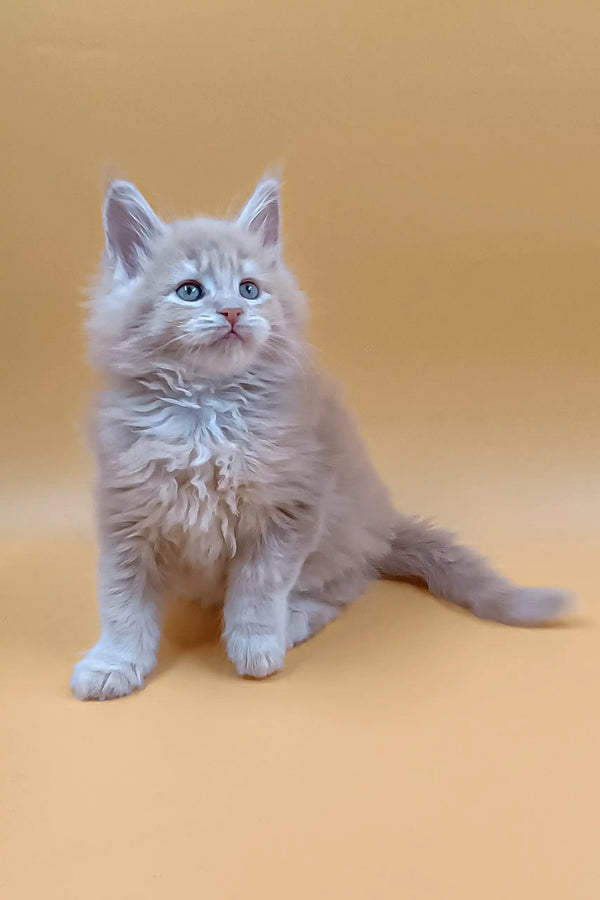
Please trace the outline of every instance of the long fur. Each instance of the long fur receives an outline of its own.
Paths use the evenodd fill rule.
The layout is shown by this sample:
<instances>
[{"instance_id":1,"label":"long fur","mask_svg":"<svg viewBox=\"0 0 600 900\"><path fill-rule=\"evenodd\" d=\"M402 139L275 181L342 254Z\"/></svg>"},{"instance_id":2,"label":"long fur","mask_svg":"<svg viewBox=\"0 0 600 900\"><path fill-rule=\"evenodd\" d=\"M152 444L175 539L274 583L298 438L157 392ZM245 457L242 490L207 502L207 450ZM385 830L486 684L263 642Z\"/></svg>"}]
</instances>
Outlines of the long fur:
<instances>
[{"instance_id":1,"label":"long fur","mask_svg":"<svg viewBox=\"0 0 600 900\"><path fill-rule=\"evenodd\" d=\"M163 224L132 184L117 181L108 190L104 208L106 247L101 277L91 296L88 332L92 362L105 374L106 387L98 399L94 437L98 469L99 597L102 633L97 645L75 667L71 684L78 699L111 699L139 687L156 662L163 597L174 592L223 606L224 642L238 673L261 678L283 667L286 650L315 633L380 575L419 579L435 594L472 609L476 615L514 624L536 624L558 616L565 605L565 594L553 589L519 588L497 573L473 550L458 545L450 534L396 512L333 385L315 366L304 336L305 300L282 261L279 232L279 185L273 178L262 181L236 221L201 219ZM176 286L187 279L203 283L207 295L190 305L177 298ZM238 283L251 277L262 291L256 302L242 300ZM235 338L220 310L242 308Z\"/></svg>"}]
</instances>

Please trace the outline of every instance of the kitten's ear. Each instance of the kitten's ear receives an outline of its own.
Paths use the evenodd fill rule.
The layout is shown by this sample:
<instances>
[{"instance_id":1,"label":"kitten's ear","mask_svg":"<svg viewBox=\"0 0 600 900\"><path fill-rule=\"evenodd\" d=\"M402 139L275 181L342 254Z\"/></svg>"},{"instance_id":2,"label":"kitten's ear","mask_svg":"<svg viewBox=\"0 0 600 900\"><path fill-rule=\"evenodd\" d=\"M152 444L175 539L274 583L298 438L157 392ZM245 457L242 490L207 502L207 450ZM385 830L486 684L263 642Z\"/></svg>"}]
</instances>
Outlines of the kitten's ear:
<instances>
[{"instance_id":1,"label":"kitten's ear","mask_svg":"<svg viewBox=\"0 0 600 900\"><path fill-rule=\"evenodd\" d=\"M103 222L107 256L117 271L121 270L129 279L139 274L143 261L149 254L150 243L163 231L163 224L142 195L132 183L119 180L111 183L106 193L103 208Z\"/></svg>"},{"instance_id":2,"label":"kitten's ear","mask_svg":"<svg viewBox=\"0 0 600 900\"><path fill-rule=\"evenodd\" d=\"M252 196L238 217L238 223L248 230L259 234L264 246L278 246L281 240L280 231L280 182L274 177L269 176L262 179L257 186Z\"/></svg>"}]
</instances>

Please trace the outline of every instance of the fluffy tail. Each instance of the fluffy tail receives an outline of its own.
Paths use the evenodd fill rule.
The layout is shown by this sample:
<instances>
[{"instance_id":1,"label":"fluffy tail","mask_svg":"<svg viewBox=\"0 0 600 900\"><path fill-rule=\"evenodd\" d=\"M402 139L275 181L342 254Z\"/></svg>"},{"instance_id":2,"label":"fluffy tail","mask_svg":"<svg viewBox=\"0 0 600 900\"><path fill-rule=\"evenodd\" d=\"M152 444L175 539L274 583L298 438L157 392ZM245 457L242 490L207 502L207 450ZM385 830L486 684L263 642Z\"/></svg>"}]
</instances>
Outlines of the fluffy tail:
<instances>
[{"instance_id":1,"label":"fluffy tail","mask_svg":"<svg viewBox=\"0 0 600 900\"><path fill-rule=\"evenodd\" d=\"M569 596L561 589L541 587L519 587L492 569L484 558L468 547L456 543L453 535L415 518L399 517L394 538L392 539L389 552L377 568L383 577L413 579L425 583L433 595L471 609L479 617L513 625L534 626L559 618L569 605Z\"/></svg>"}]
</instances>

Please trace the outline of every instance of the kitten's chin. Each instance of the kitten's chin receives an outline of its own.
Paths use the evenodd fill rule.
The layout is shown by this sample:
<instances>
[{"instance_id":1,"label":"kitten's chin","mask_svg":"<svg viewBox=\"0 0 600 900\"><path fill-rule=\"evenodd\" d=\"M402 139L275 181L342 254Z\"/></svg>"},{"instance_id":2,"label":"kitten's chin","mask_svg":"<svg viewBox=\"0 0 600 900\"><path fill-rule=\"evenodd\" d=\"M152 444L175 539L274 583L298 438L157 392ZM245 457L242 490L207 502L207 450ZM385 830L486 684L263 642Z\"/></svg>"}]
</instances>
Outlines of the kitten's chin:
<instances>
[{"instance_id":1,"label":"kitten's chin","mask_svg":"<svg viewBox=\"0 0 600 900\"><path fill-rule=\"evenodd\" d=\"M206 377L228 377L238 375L245 371L255 358L262 343L252 336L231 333L196 351L194 355L194 365L198 373Z\"/></svg>"}]
</instances>

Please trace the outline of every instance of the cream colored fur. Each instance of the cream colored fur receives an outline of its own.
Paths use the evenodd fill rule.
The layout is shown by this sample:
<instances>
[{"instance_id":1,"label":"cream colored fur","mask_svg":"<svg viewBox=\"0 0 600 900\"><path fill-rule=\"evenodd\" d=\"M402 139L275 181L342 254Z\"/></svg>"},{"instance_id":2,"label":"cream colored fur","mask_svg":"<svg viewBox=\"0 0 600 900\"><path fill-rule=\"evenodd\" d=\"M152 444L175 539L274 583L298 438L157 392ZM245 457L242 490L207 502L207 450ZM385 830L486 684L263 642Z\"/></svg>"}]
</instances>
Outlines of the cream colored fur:
<instances>
[{"instance_id":1,"label":"cream colored fur","mask_svg":"<svg viewBox=\"0 0 600 900\"><path fill-rule=\"evenodd\" d=\"M456 544L451 536L420 521L398 515L369 460L354 425L327 378L316 369L304 337L305 300L281 259L278 181L266 177L235 222L199 218L164 225L132 184L114 182L103 204L106 248L101 277L92 295L88 331L92 362L105 374L106 387L98 399L95 434L98 475L99 580L100 640L76 666L70 683L78 699L122 697L141 685L157 660L162 600L173 592L223 606L223 636L228 654L240 675L263 677L282 668L288 648L312 635L361 594L370 581L380 575L420 579L438 595L471 608L478 615L516 624L536 624L560 614L566 597L558 590L518 588L495 572L474 551ZM201 282L206 293L197 303L185 302L175 292L184 281ZM240 297L239 283L252 278L262 293L253 301ZM241 309L234 335L220 310Z\"/></svg>"}]
</instances>

